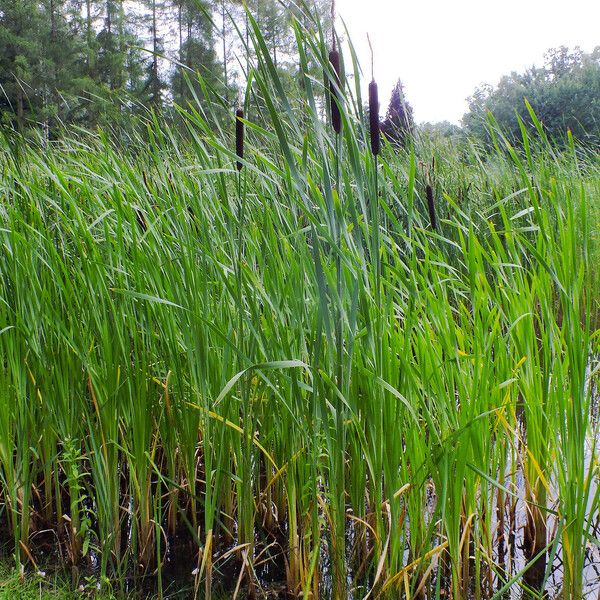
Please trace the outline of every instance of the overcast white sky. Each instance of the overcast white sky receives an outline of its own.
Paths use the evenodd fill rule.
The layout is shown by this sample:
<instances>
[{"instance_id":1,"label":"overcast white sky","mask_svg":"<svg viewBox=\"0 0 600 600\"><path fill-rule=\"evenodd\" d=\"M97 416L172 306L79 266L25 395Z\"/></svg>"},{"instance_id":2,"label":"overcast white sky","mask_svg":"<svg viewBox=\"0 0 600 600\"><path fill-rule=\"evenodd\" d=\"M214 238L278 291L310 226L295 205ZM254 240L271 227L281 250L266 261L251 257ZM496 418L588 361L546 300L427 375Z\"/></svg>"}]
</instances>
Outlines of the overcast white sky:
<instances>
[{"instance_id":1,"label":"overcast white sky","mask_svg":"<svg viewBox=\"0 0 600 600\"><path fill-rule=\"evenodd\" d=\"M573 47L578 45L587 53L600 43L600 0L432 0L337 0L337 13L346 23L358 52L366 82L370 79L370 57L366 36L370 34L375 54L375 75L380 87L381 112L385 112L392 87L398 78L402 79L406 95L414 110L417 122L447 120L458 123L467 108L466 98L482 83L496 84L502 75L515 71L521 71L534 64L541 66L546 49L562 45Z\"/></svg>"}]
</instances>

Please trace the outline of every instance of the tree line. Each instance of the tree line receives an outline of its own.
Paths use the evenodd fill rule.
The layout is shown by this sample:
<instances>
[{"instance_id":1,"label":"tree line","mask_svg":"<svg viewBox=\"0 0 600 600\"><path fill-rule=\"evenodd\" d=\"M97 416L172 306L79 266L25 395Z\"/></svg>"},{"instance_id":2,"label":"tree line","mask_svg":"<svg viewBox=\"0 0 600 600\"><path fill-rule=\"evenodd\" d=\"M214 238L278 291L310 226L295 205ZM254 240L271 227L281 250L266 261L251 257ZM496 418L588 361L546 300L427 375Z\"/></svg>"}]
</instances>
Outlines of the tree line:
<instances>
[{"instance_id":1,"label":"tree line","mask_svg":"<svg viewBox=\"0 0 600 600\"><path fill-rule=\"evenodd\" d=\"M600 45L588 54L577 47L572 50L562 46L547 51L543 67L532 67L521 74L514 72L502 78L496 87L488 85L478 88L469 100L469 111L463 119L463 125L468 132L483 138L487 136L488 129L485 122L485 115L490 112L509 137L516 139L521 138L521 124L527 128L535 127L525 102L526 98L550 139L564 139L568 130L581 141L597 147L600 143Z\"/></svg>"},{"instance_id":2,"label":"tree line","mask_svg":"<svg viewBox=\"0 0 600 600\"><path fill-rule=\"evenodd\" d=\"M382 123L382 130L391 141L404 145L408 137L417 130L428 137L446 138L459 143L466 138L476 139L488 146L493 142L490 124L494 121L509 141L518 145L523 138L523 131L534 131L540 123L550 142L563 143L570 132L575 139L593 149L600 148L600 45L587 54L578 47L572 49L561 46L546 51L543 66L533 66L521 73L514 72L501 78L497 85L485 84L477 88L467 100L468 110L463 117L460 125L446 121L435 123L424 123L415 128L410 103L406 100L400 81L394 90L386 118Z\"/></svg>"},{"instance_id":3,"label":"tree line","mask_svg":"<svg viewBox=\"0 0 600 600\"><path fill-rule=\"evenodd\" d=\"M302 95L299 89L297 41L291 24L294 18L305 18L296 5L275 0L21 0L0 0L0 125L20 128L31 127L42 129L48 138L58 134L64 124L93 128L97 126L118 131L131 125L136 114L146 114L150 108L162 113L176 105L197 104L208 94L221 100L222 117L230 111L247 80L248 71L253 60L247 9L254 16L291 99ZM561 47L547 51L545 65L503 77L497 86L486 85L478 88L468 100L469 108L460 127L446 122L419 126L429 134L451 137L469 135L488 141L490 112L509 137L519 139L522 127L535 126L524 102L526 98L551 138L563 138L569 129L576 138L600 146L600 46L590 53ZM396 146L405 145L416 128L412 110L399 79L380 127L386 138ZM331 0L309 0L324 31L331 30Z\"/></svg>"},{"instance_id":4,"label":"tree line","mask_svg":"<svg viewBox=\"0 0 600 600\"><path fill-rule=\"evenodd\" d=\"M19 127L38 126L47 129L49 134L66 122L87 127L124 125L133 114L152 108L161 110L170 106L201 98L206 91L215 92L226 100L234 100L247 62L251 60L251 44L247 44L249 26L244 4L255 17L278 68L289 73L289 79L293 81L294 33L290 25L296 10L291 3L287 7L275 0L110 0L0 0L0 123ZM323 0L311 0L323 23L327 23L329 2Z\"/></svg>"}]
</instances>

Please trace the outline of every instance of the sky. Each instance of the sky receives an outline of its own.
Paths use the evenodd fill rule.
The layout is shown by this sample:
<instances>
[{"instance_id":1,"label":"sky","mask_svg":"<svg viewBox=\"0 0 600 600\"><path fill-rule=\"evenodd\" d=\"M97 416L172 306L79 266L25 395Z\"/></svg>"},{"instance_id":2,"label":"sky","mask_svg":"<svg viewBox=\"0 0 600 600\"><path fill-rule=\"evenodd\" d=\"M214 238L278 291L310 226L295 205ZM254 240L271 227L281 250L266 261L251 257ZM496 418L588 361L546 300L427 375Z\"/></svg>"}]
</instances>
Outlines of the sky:
<instances>
[{"instance_id":1,"label":"sky","mask_svg":"<svg viewBox=\"0 0 600 600\"><path fill-rule=\"evenodd\" d=\"M476 87L484 83L496 84L502 76L513 71L521 72L533 65L542 66L544 54L549 48L565 45L572 48L577 45L587 53L600 44L600 0L466 0L336 0L338 18L346 24L362 66L366 85L370 79L370 54L367 38L368 32L374 49L374 72L380 91L381 113L385 112L391 91L398 78L402 80L407 99L412 106L416 122L433 122L445 120L458 123L468 108L466 98L472 94Z\"/></svg>"}]
</instances>

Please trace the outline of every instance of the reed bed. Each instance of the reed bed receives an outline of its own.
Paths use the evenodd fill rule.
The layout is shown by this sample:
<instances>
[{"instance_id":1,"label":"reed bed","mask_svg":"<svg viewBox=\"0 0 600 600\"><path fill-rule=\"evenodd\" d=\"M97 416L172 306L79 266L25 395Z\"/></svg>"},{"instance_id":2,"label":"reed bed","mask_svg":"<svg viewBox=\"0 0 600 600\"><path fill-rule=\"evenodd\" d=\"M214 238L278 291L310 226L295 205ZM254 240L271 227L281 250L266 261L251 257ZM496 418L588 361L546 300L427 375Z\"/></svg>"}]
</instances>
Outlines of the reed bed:
<instances>
[{"instance_id":1,"label":"reed bed","mask_svg":"<svg viewBox=\"0 0 600 600\"><path fill-rule=\"evenodd\" d=\"M49 562L71 567L75 576L94 576L101 586L131 595L144 575L162 595L178 571L191 596L210 597L223 588L230 595L264 597L274 584L294 598L503 598L522 593L581 599L598 589L599 438L594 396L598 383L598 219L600 212L600 159L572 142L557 150L540 133L515 150L491 124L497 147L485 152L473 145L460 149L419 140L402 152L372 139L360 96L341 85L322 32L312 37L297 22L303 98L287 98L258 27L250 17L257 60L252 76L261 111L249 104L222 131L209 125L210 106L181 108L186 135L154 120L143 137L119 148L100 134L74 137L45 146L10 135L0 139L0 530L6 555L30 569ZM335 130L321 100L332 89ZM310 75L321 64L323 82Z\"/></svg>"}]
</instances>

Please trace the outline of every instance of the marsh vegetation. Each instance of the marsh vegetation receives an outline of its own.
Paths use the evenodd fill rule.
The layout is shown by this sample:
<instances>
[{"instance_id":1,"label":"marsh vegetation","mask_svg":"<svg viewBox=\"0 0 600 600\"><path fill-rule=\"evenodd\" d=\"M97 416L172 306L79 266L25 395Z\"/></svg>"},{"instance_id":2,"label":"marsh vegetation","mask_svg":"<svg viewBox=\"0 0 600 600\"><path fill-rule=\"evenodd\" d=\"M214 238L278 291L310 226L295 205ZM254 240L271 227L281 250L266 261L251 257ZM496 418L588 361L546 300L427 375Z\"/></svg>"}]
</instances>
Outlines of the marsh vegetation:
<instances>
[{"instance_id":1,"label":"marsh vegetation","mask_svg":"<svg viewBox=\"0 0 600 600\"><path fill-rule=\"evenodd\" d=\"M600 158L568 136L562 144L550 143L532 110L528 115L535 129L514 146L490 119L491 146L416 138L402 150L384 141L374 155L355 61L337 78L323 31L309 36L296 21L302 97L288 99L257 23L249 16L256 59L243 109L223 129L212 120L208 100L181 109L178 129L151 117L144 132L116 142L100 133L73 134L53 143L5 133L0 141L0 529L5 556L33 571L43 564L61 565L119 594L168 589L176 579L194 596L231 595L319 598L483 598L536 597L585 598L600 588L598 381ZM332 128L325 102L336 103L338 126ZM243 156L233 137L244 126ZM313 77L315 63L326 76Z\"/></svg>"}]
</instances>

